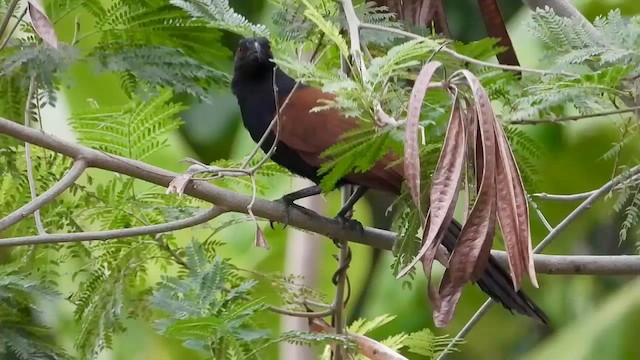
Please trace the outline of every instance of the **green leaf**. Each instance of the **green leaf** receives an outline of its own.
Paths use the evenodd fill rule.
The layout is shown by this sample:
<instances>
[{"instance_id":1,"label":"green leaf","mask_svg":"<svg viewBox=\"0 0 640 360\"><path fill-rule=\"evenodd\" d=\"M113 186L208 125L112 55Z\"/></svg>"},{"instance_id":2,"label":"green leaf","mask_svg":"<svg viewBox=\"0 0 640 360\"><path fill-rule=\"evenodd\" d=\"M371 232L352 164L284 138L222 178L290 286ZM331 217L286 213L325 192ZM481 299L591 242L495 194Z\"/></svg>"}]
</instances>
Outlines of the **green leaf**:
<instances>
[{"instance_id":1,"label":"green leaf","mask_svg":"<svg viewBox=\"0 0 640 360\"><path fill-rule=\"evenodd\" d=\"M345 40L340 34L338 27L326 20L320 12L307 0L301 0L301 2L308 8L304 11L304 15L310 20L315 23L318 28L337 46L342 56L349 57L349 49Z\"/></svg>"},{"instance_id":2,"label":"green leaf","mask_svg":"<svg viewBox=\"0 0 640 360\"><path fill-rule=\"evenodd\" d=\"M131 96L136 92L148 87L153 88L157 86L169 88L178 93L186 93L207 101L212 101L208 90L213 86L227 86L230 82L229 75L202 64L196 60L187 56L180 49L156 46L135 46L117 45L112 43L107 47L97 50L94 55L102 70L119 73L123 73L123 88Z\"/></svg>"}]
</instances>

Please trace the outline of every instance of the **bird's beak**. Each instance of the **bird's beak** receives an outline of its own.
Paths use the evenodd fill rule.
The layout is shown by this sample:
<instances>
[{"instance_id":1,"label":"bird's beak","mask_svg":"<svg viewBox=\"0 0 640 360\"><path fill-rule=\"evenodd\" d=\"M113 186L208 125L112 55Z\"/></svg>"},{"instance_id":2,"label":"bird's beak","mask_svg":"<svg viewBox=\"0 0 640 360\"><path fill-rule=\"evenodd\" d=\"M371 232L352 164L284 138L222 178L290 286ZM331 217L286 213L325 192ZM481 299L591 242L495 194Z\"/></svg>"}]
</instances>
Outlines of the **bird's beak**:
<instances>
[{"instance_id":1,"label":"bird's beak","mask_svg":"<svg viewBox=\"0 0 640 360\"><path fill-rule=\"evenodd\" d=\"M259 43L256 41L254 41L254 47L257 55L260 60L262 57L261 47Z\"/></svg>"}]
</instances>

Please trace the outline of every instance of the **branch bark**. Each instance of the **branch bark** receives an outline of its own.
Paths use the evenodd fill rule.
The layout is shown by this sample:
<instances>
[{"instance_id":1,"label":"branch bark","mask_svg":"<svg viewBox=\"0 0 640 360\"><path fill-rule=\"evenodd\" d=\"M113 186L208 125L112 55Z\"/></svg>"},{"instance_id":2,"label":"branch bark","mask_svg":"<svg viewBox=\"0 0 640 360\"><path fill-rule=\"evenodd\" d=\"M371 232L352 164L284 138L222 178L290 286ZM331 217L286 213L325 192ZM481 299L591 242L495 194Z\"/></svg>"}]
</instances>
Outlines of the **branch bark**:
<instances>
[{"instance_id":1,"label":"branch bark","mask_svg":"<svg viewBox=\"0 0 640 360\"><path fill-rule=\"evenodd\" d=\"M0 117L0 133L73 158L76 162L74 166L78 172L84 166L102 169L133 177L161 186L166 187L178 174L141 162L108 154L91 149L18 124ZM204 222L225 211L247 213L247 206L251 200L250 196L239 194L202 182L194 182L186 187L185 193L218 206L195 217L166 224L127 229L75 234L51 234L40 236L0 239L0 246L14 246L65 241L82 241L111 239L115 237L127 237L172 231L179 228ZM640 274L640 256L579 256L535 255L534 259L537 272L545 274L616 275ZM362 232L345 227L338 221L321 216L314 212L293 207L289 214L289 225L339 240L346 240L390 251L397 237L391 232L367 227ZM257 216L282 223L285 219L285 207L281 203L260 199L256 199L253 209ZM495 250L491 252L501 263L506 264L506 253ZM36 201L50 193L45 191ZM70 171L64 178L72 176Z\"/></svg>"},{"instance_id":2,"label":"branch bark","mask_svg":"<svg viewBox=\"0 0 640 360\"><path fill-rule=\"evenodd\" d=\"M53 200L62 193L73 185L76 180L81 176L87 167L86 161L80 158L77 162L76 160L68 173L63 177L52 187L25 205L0 220L0 232L17 223L21 220L30 215L45 205Z\"/></svg>"}]
</instances>

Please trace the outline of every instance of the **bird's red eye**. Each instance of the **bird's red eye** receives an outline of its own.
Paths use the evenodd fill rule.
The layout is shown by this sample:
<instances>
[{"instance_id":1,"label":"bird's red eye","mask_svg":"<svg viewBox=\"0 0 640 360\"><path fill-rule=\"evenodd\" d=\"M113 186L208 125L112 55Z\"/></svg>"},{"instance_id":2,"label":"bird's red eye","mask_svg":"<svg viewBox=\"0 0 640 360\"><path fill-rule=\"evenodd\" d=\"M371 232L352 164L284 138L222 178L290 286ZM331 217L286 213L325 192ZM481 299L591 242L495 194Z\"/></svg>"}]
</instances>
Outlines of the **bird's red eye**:
<instances>
[{"instance_id":1,"label":"bird's red eye","mask_svg":"<svg viewBox=\"0 0 640 360\"><path fill-rule=\"evenodd\" d=\"M244 53L243 52L243 48L241 47L237 49L237 53L240 54Z\"/></svg>"}]
</instances>

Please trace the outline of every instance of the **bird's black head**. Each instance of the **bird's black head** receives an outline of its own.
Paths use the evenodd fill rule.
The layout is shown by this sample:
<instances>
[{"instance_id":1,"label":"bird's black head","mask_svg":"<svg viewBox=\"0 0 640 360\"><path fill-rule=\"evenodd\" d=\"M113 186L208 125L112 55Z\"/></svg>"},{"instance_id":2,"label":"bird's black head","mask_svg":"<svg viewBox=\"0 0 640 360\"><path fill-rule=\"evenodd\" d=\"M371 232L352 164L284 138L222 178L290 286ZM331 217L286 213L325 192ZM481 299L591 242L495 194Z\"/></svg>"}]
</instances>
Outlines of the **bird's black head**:
<instances>
[{"instance_id":1,"label":"bird's black head","mask_svg":"<svg viewBox=\"0 0 640 360\"><path fill-rule=\"evenodd\" d=\"M270 44L268 39L263 37L257 38L244 38L240 40L235 54L234 67L235 75L253 76L258 74L265 73L271 74L275 65L271 60L274 58L270 48Z\"/></svg>"}]
</instances>

